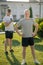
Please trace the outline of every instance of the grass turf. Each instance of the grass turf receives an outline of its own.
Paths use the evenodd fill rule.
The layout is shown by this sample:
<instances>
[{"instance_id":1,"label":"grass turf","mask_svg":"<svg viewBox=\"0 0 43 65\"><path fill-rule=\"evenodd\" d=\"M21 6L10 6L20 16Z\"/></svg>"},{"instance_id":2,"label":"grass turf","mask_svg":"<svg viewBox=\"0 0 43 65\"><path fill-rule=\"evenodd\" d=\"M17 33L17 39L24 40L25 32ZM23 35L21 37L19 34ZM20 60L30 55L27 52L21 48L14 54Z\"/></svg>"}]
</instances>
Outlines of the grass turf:
<instances>
[{"instance_id":1,"label":"grass turf","mask_svg":"<svg viewBox=\"0 0 43 65\"><path fill-rule=\"evenodd\" d=\"M9 45L8 48L9 55L7 56L5 55L4 50L4 45L3 41L5 40L5 35L4 34L0 35L0 65L21 65L22 57L22 50L21 41L21 37L16 33L15 32L12 42L13 40L12 47L14 49L14 53L10 53L9 50ZM37 38L36 36L35 41L35 50L37 59L42 63L39 65L43 65L43 39ZM33 61L33 57L32 56L30 47L27 47L26 52L26 60L27 64L25 65L35 65Z\"/></svg>"}]
</instances>

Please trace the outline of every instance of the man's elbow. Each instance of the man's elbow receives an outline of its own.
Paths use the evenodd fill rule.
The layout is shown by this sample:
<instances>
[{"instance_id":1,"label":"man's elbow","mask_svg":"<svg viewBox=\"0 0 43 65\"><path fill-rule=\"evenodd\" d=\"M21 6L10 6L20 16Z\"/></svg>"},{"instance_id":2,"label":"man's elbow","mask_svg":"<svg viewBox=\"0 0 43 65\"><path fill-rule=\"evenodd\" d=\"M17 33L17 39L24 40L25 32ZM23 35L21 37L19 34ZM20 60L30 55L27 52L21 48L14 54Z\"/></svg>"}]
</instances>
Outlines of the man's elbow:
<instances>
[{"instance_id":1,"label":"man's elbow","mask_svg":"<svg viewBox=\"0 0 43 65\"><path fill-rule=\"evenodd\" d=\"M39 27L38 23L37 26L36 24L37 28Z\"/></svg>"},{"instance_id":2,"label":"man's elbow","mask_svg":"<svg viewBox=\"0 0 43 65\"><path fill-rule=\"evenodd\" d=\"M38 24L34 24L36 25L34 26L38 28L40 26Z\"/></svg>"}]
</instances>

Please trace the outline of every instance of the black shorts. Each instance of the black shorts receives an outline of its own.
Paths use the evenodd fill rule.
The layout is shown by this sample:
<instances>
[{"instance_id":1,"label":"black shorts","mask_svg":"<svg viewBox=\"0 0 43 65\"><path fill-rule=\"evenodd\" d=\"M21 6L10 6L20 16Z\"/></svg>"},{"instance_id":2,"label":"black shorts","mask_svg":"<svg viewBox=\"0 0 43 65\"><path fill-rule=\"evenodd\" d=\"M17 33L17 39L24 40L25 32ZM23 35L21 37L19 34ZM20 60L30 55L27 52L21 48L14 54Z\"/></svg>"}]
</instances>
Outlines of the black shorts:
<instances>
[{"instance_id":1,"label":"black shorts","mask_svg":"<svg viewBox=\"0 0 43 65\"><path fill-rule=\"evenodd\" d=\"M29 44L30 46L34 45L34 41L33 37L28 37L30 38L22 38L22 46L27 47Z\"/></svg>"},{"instance_id":2,"label":"black shorts","mask_svg":"<svg viewBox=\"0 0 43 65\"><path fill-rule=\"evenodd\" d=\"M13 38L13 31L5 31L5 37L11 39Z\"/></svg>"}]
</instances>

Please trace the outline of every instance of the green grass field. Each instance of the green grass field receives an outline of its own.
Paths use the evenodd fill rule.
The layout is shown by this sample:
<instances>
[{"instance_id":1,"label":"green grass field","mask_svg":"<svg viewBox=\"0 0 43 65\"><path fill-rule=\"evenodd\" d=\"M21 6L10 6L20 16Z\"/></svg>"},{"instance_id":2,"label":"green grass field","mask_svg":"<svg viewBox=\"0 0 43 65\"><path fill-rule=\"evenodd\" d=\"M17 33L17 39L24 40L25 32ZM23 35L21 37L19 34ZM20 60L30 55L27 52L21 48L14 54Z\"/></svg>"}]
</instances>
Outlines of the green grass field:
<instances>
[{"instance_id":1,"label":"green grass field","mask_svg":"<svg viewBox=\"0 0 43 65\"><path fill-rule=\"evenodd\" d=\"M14 35L13 41L12 39L13 43L12 46L14 50L14 53L10 53L9 50L9 45L8 48L9 55L7 56L5 55L4 50L4 45L3 41L5 40L5 35L1 34L3 35L0 35L0 65L22 65L20 64L22 60L22 49L21 42L21 38L16 32ZM35 38L35 50L37 59L42 63L39 65L43 65L43 39L37 38ZM27 51L26 55L26 59L27 65L35 65L33 61L33 58L31 54L31 50L30 47L27 47L26 53Z\"/></svg>"}]
</instances>

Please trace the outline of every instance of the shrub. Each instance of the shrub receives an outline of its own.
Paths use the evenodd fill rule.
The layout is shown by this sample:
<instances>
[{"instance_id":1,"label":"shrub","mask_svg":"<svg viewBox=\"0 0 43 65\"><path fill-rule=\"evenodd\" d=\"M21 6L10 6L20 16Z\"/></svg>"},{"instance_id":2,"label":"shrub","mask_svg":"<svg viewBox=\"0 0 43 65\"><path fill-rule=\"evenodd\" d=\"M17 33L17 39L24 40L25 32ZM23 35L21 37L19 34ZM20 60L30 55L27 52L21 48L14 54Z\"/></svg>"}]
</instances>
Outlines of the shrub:
<instances>
[{"instance_id":1,"label":"shrub","mask_svg":"<svg viewBox=\"0 0 43 65\"><path fill-rule=\"evenodd\" d=\"M43 22L41 22L39 26L40 26L40 30L43 30Z\"/></svg>"},{"instance_id":2,"label":"shrub","mask_svg":"<svg viewBox=\"0 0 43 65\"><path fill-rule=\"evenodd\" d=\"M36 21L39 25L38 35L41 37L43 37L43 18L37 18L36 20L35 18L35 23Z\"/></svg>"},{"instance_id":3,"label":"shrub","mask_svg":"<svg viewBox=\"0 0 43 65\"><path fill-rule=\"evenodd\" d=\"M36 22L39 24L42 22L43 22L43 18L36 18L35 21Z\"/></svg>"},{"instance_id":4,"label":"shrub","mask_svg":"<svg viewBox=\"0 0 43 65\"><path fill-rule=\"evenodd\" d=\"M39 18L36 18L34 21L38 23L39 23Z\"/></svg>"},{"instance_id":5,"label":"shrub","mask_svg":"<svg viewBox=\"0 0 43 65\"><path fill-rule=\"evenodd\" d=\"M38 31L38 36L43 38L43 33L42 35L43 31L41 30Z\"/></svg>"},{"instance_id":6,"label":"shrub","mask_svg":"<svg viewBox=\"0 0 43 65\"><path fill-rule=\"evenodd\" d=\"M1 26L0 24L0 28L1 30Z\"/></svg>"},{"instance_id":7,"label":"shrub","mask_svg":"<svg viewBox=\"0 0 43 65\"><path fill-rule=\"evenodd\" d=\"M32 7L29 8L30 12L30 18L34 18L33 17Z\"/></svg>"},{"instance_id":8,"label":"shrub","mask_svg":"<svg viewBox=\"0 0 43 65\"><path fill-rule=\"evenodd\" d=\"M3 32L5 29L5 27L3 21L0 26L0 28Z\"/></svg>"},{"instance_id":9,"label":"shrub","mask_svg":"<svg viewBox=\"0 0 43 65\"><path fill-rule=\"evenodd\" d=\"M39 29L38 34L40 37L43 37L43 23L42 21L39 25Z\"/></svg>"},{"instance_id":10,"label":"shrub","mask_svg":"<svg viewBox=\"0 0 43 65\"><path fill-rule=\"evenodd\" d=\"M2 29L4 32L5 28L4 23L2 23Z\"/></svg>"}]
</instances>

